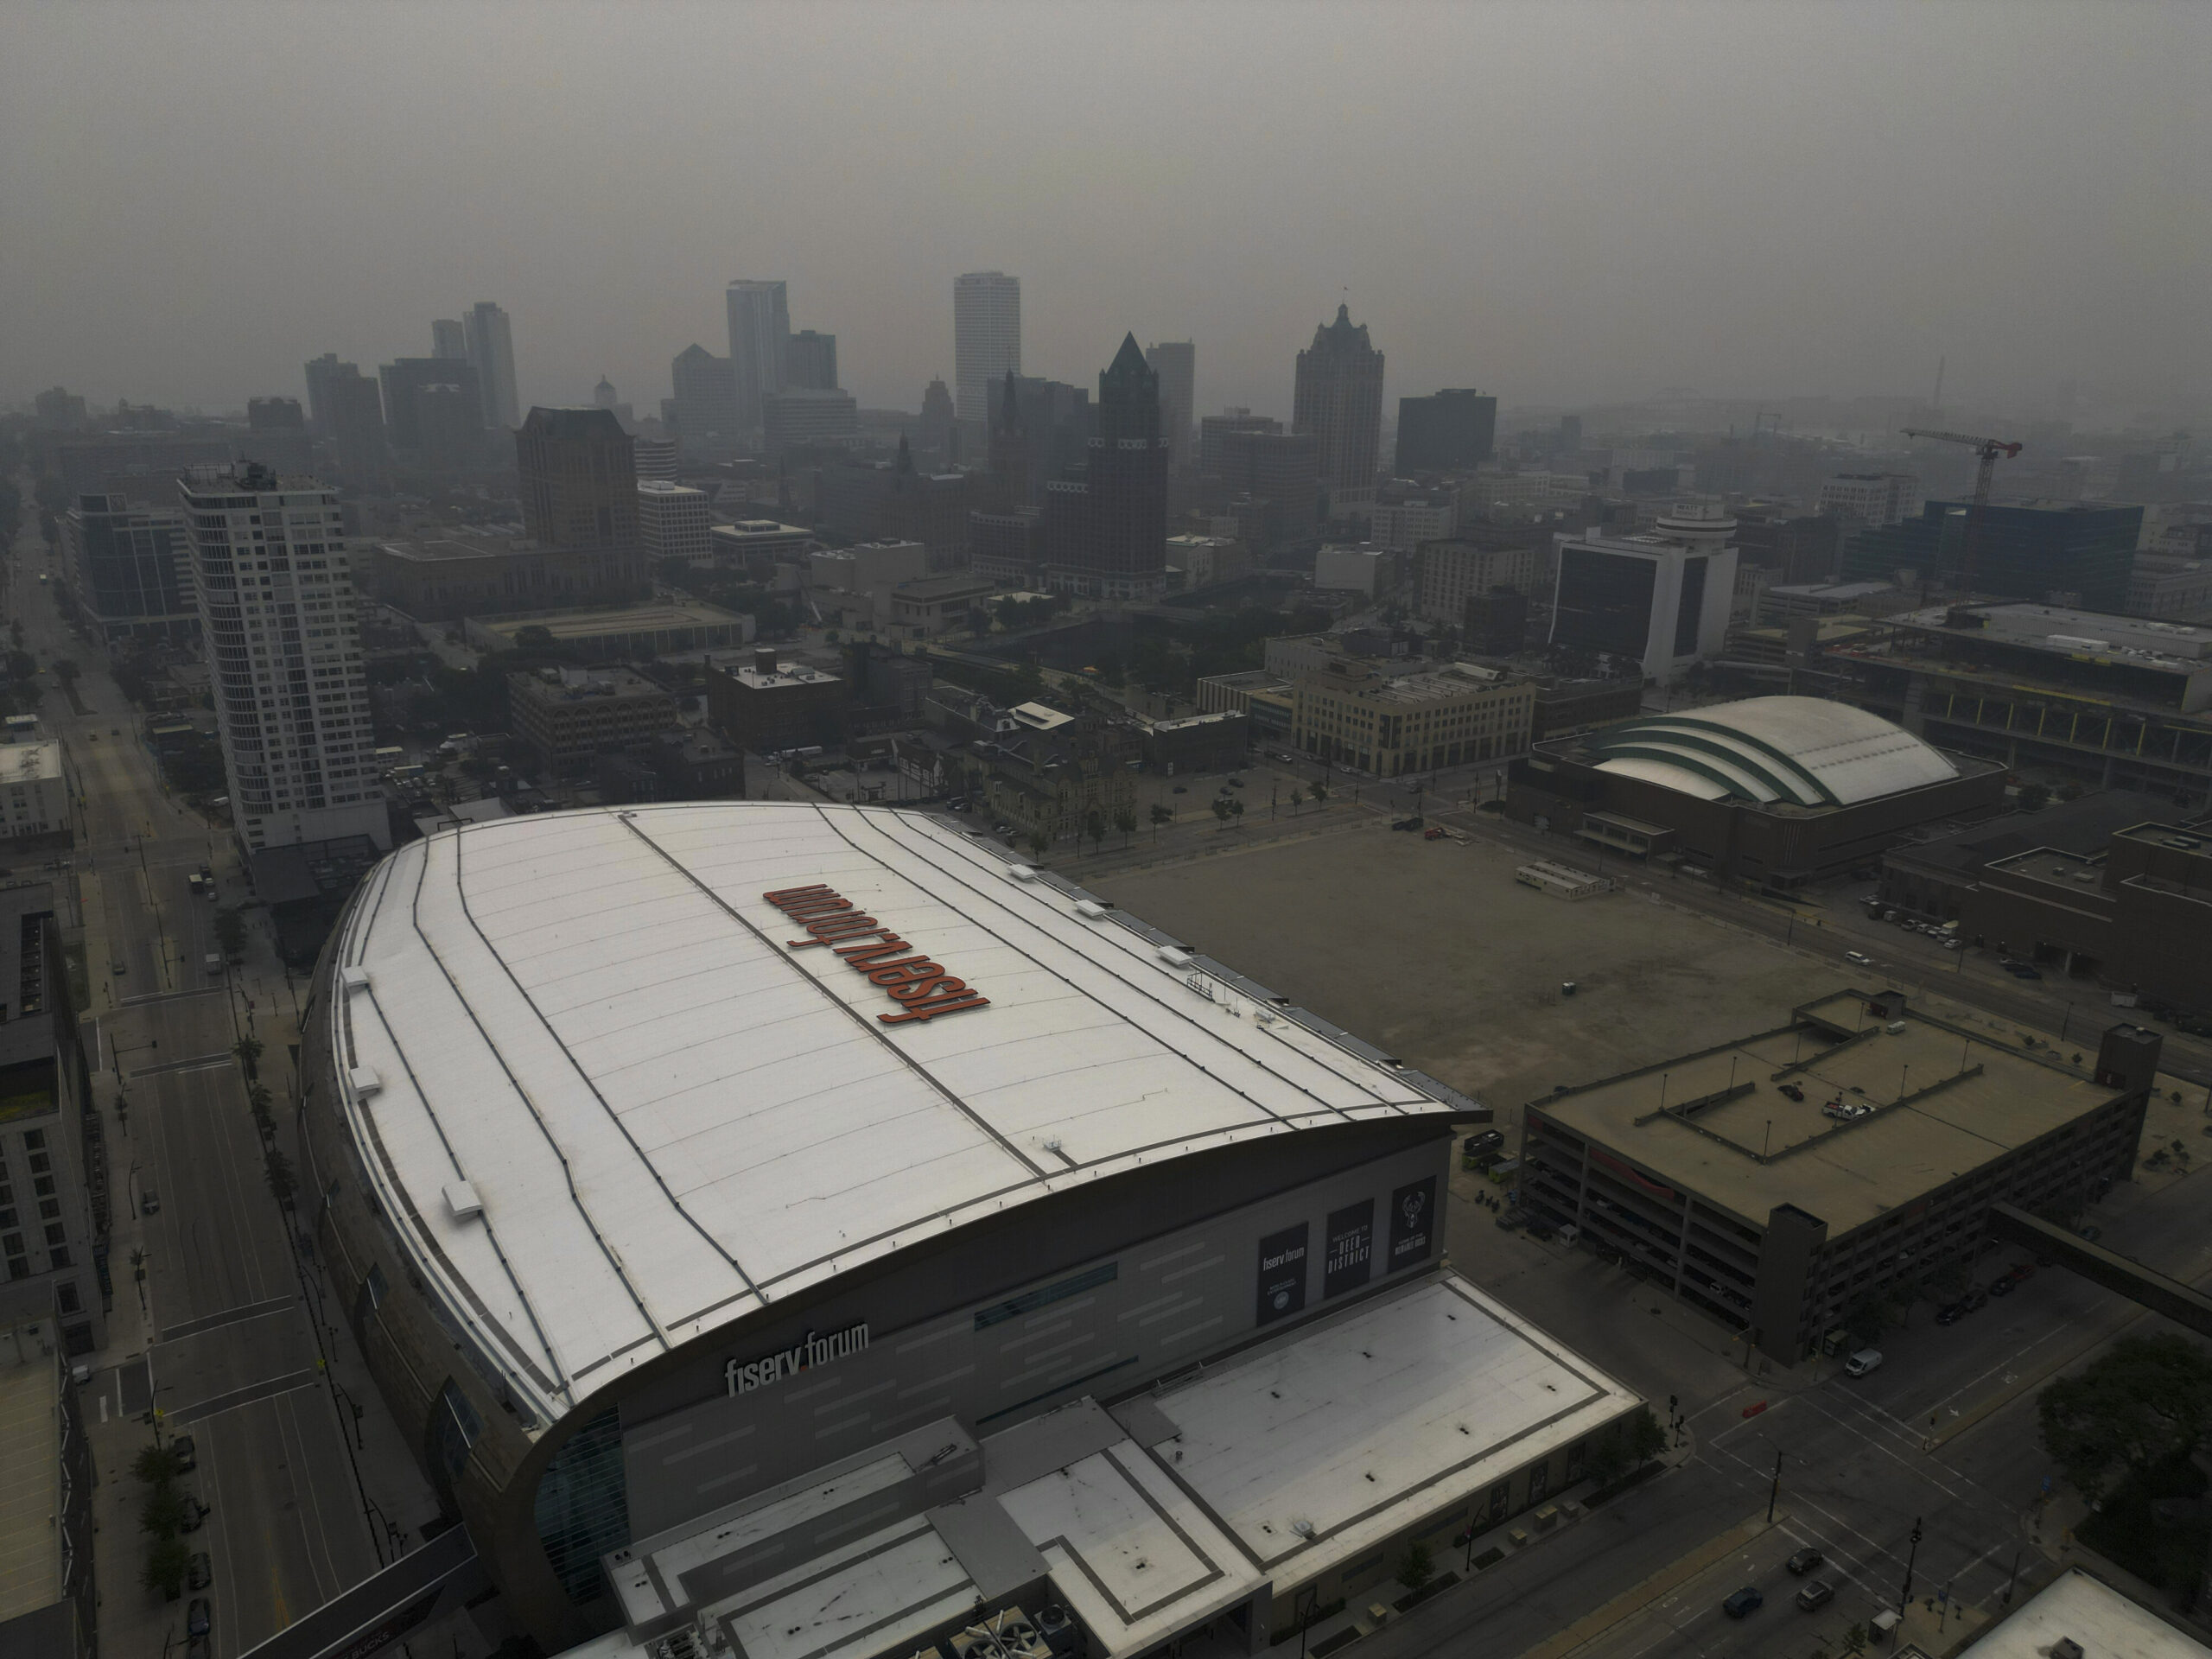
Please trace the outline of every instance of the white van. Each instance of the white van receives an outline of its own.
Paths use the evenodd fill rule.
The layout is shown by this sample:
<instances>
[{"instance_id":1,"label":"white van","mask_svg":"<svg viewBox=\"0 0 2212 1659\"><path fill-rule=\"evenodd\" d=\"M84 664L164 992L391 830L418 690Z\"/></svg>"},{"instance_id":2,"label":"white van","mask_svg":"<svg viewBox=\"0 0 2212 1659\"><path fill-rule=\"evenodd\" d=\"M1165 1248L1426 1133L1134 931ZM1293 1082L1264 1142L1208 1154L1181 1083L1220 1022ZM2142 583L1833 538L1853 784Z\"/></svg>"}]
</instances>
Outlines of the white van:
<instances>
[{"instance_id":1,"label":"white van","mask_svg":"<svg viewBox=\"0 0 2212 1659\"><path fill-rule=\"evenodd\" d=\"M1855 1351L1847 1358L1845 1367L1846 1375L1854 1377L1862 1377L1882 1365L1884 1356L1878 1350L1869 1347Z\"/></svg>"}]
</instances>

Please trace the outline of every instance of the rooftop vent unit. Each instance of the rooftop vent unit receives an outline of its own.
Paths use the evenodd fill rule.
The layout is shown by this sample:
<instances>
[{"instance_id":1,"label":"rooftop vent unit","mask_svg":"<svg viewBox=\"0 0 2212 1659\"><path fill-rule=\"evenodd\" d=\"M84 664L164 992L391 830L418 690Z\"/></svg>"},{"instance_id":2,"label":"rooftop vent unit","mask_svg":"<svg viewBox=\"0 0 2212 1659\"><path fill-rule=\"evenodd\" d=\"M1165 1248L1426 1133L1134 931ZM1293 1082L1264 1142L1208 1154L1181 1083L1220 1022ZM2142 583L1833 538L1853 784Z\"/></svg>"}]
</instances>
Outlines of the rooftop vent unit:
<instances>
[{"instance_id":1,"label":"rooftop vent unit","mask_svg":"<svg viewBox=\"0 0 2212 1659\"><path fill-rule=\"evenodd\" d=\"M378 1072L371 1067L361 1066L353 1068L348 1074L349 1083L357 1096L365 1098L376 1093L381 1087L381 1079Z\"/></svg>"},{"instance_id":2,"label":"rooftop vent unit","mask_svg":"<svg viewBox=\"0 0 2212 1659\"><path fill-rule=\"evenodd\" d=\"M1172 967L1179 969L1190 967L1196 959L1192 954L1177 947L1163 945L1158 948L1157 953L1160 959Z\"/></svg>"},{"instance_id":3,"label":"rooftop vent unit","mask_svg":"<svg viewBox=\"0 0 2212 1659\"><path fill-rule=\"evenodd\" d=\"M1101 919L1108 914L1107 906L1091 899L1083 899L1077 902L1074 907L1077 914L1089 919Z\"/></svg>"},{"instance_id":4,"label":"rooftop vent unit","mask_svg":"<svg viewBox=\"0 0 2212 1659\"><path fill-rule=\"evenodd\" d=\"M469 1219L482 1215L482 1204L472 1184L465 1179L444 1185L442 1193L449 1212L456 1221Z\"/></svg>"},{"instance_id":5,"label":"rooftop vent unit","mask_svg":"<svg viewBox=\"0 0 2212 1659\"><path fill-rule=\"evenodd\" d=\"M362 966L355 965L343 968L340 976L341 985L349 993L370 988L372 982L370 970Z\"/></svg>"}]
</instances>

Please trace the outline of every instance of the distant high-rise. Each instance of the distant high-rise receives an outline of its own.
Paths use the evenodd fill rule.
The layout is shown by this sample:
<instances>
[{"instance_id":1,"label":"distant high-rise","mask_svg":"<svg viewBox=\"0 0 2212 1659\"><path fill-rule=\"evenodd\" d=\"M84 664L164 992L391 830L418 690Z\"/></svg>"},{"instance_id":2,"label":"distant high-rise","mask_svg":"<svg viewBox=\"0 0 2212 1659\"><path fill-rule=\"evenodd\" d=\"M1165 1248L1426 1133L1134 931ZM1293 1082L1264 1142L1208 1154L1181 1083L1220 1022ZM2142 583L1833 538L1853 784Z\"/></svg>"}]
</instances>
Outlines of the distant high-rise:
<instances>
[{"instance_id":1,"label":"distant high-rise","mask_svg":"<svg viewBox=\"0 0 2212 1659\"><path fill-rule=\"evenodd\" d=\"M836 335L807 329L791 336L788 343L784 387L787 389L824 391L839 389Z\"/></svg>"},{"instance_id":2,"label":"distant high-rise","mask_svg":"<svg viewBox=\"0 0 2212 1659\"><path fill-rule=\"evenodd\" d=\"M1203 475L1223 476L1227 465L1227 438L1236 433L1281 434L1283 429L1281 422L1272 417L1255 415L1246 407L1227 408L1221 415L1204 416L1199 422L1198 469Z\"/></svg>"},{"instance_id":3,"label":"distant high-rise","mask_svg":"<svg viewBox=\"0 0 2212 1659\"><path fill-rule=\"evenodd\" d=\"M390 465L378 381L364 375L355 363L340 361L334 353L327 353L305 365L311 428L327 446L343 481L356 488L370 487L382 480Z\"/></svg>"},{"instance_id":4,"label":"distant high-rise","mask_svg":"<svg viewBox=\"0 0 2212 1659\"><path fill-rule=\"evenodd\" d=\"M1471 471L1491 457L1497 400L1469 389L1446 389L1429 397L1401 398L1394 469L1399 475Z\"/></svg>"},{"instance_id":5,"label":"distant high-rise","mask_svg":"<svg viewBox=\"0 0 2212 1659\"><path fill-rule=\"evenodd\" d=\"M988 421L992 385L1009 372L1019 374L1021 366L1020 279L996 271L965 273L955 279L955 302L957 413L961 421L982 423Z\"/></svg>"},{"instance_id":6,"label":"distant high-rise","mask_svg":"<svg viewBox=\"0 0 2212 1659\"><path fill-rule=\"evenodd\" d=\"M766 394L783 389L786 380L790 327L785 282L738 280L728 283L726 298L731 360L734 371L738 415L747 430L759 430L762 421L762 400Z\"/></svg>"},{"instance_id":7,"label":"distant high-rise","mask_svg":"<svg viewBox=\"0 0 2212 1659\"><path fill-rule=\"evenodd\" d=\"M1160 431L1160 379L1131 335L1127 335L1112 365L1100 376L1096 434L1090 442L1084 478L1055 481L1047 486L1046 505L1046 578L1054 590L1100 599L1155 600L1164 588L1168 447Z\"/></svg>"},{"instance_id":8,"label":"distant high-rise","mask_svg":"<svg viewBox=\"0 0 2212 1659\"><path fill-rule=\"evenodd\" d=\"M432 356L436 359L467 360L468 355L464 322L456 319L436 319L432 323Z\"/></svg>"},{"instance_id":9,"label":"distant high-rise","mask_svg":"<svg viewBox=\"0 0 2212 1659\"><path fill-rule=\"evenodd\" d=\"M194 576L236 833L248 850L366 836L380 849L392 844L389 818L374 779L373 734L348 557L335 493L313 480L282 480L264 467L242 462L232 476L180 485L181 504L191 521Z\"/></svg>"},{"instance_id":10,"label":"distant high-rise","mask_svg":"<svg viewBox=\"0 0 2212 1659\"><path fill-rule=\"evenodd\" d=\"M379 369L388 434L393 448L408 452L424 466L446 468L478 465L482 460L484 423L480 391L474 367L463 359L401 359Z\"/></svg>"},{"instance_id":11,"label":"distant high-rise","mask_svg":"<svg viewBox=\"0 0 2212 1659\"><path fill-rule=\"evenodd\" d=\"M283 474L302 474L311 469L312 459L307 423L299 401L289 397L270 397L248 399L249 438L241 444L241 453Z\"/></svg>"},{"instance_id":12,"label":"distant high-rise","mask_svg":"<svg viewBox=\"0 0 2212 1659\"><path fill-rule=\"evenodd\" d=\"M941 378L932 379L925 391L918 432L918 447L949 462L957 459L958 443L955 407L950 391Z\"/></svg>"},{"instance_id":13,"label":"distant high-rise","mask_svg":"<svg viewBox=\"0 0 2212 1659\"><path fill-rule=\"evenodd\" d=\"M477 373L487 425L510 430L519 425L521 418L510 318L501 307L492 302L476 302L465 318L467 355Z\"/></svg>"},{"instance_id":14,"label":"distant high-rise","mask_svg":"<svg viewBox=\"0 0 2212 1659\"><path fill-rule=\"evenodd\" d=\"M632 549L639 540L633 442L608 408L532 408L516 435L516 454L524 528L529 537L547 547Z\"/></svg>"},{"instance_id":15,"label":"distant high-rise","mask_svg":"<svg viewBox=\"0 0 2212 1659\"><path fill-rule=\"evenodd\" d=\"M1147 349L1147 361L1159 376L1161 431L1170 448L1171 467L1180 470L1191 463L1192 431L1194 411L1195 347L1192 341L1156 343Z\"/></svg>"},{"instance_id":16,"label":"distant high-rise","mask_svg":"<svg viewBox=\"0 0 2212 1659\"><path fill-rule=\"evenodd\" d=\"M725 459L734 448L743 424L739 411L734 370L730 359L713 354L695 342L671 361L673 395L671 410L682 447L687 454Z\"/></svg>"},{"instance_id":17,"label":"distant high-rise","mask_svg":"<svg viewBox=\"0 0 2212 1659\"><path fill-rule=\"evenodd\" d=\"M1347 306L1341 304L1334 322L1317 328L1312 346L1297 356L1293 431L1313 434L1319 442L1320 474L1332 518L1363 516L1373 503L1377 467L1384 372L1384 355L1370 346L1366 326L1351 324Z\"/></svg>"}]
</instances>

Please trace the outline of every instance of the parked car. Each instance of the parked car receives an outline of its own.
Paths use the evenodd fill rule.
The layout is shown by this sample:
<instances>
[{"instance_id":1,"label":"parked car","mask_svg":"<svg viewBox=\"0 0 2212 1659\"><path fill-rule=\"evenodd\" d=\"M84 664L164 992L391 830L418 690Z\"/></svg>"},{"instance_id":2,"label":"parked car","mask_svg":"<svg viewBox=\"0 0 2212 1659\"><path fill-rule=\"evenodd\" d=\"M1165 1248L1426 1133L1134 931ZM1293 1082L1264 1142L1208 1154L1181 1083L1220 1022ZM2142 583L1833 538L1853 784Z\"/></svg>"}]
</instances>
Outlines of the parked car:
<instances>
[{"instance_id":1,"label":"parked car","mask_svg":"<svg viewBox=\"0 0 2212 1659\"><path fill-rule=\"evenodd\" d=\"M2094 1224L2083 1226L2078 1230L2079 1236L2086 1242L2095 1243L2101 1238L2101 1228Z\"/></svg>"},{"instance_id":2,"label":"parked car","mask_svg":"<svg viewBox=\"0 0 2212 1659\"><path fill-rule=\"evenodd\" d=\"M188 1637L199 1637L207 1636L212 1628L212 1611L208 1599L200 1596L192 1599L188 1605L186 1630Z\"/></svg>"},{"instance_id":3,"label":"parked car","mask_svg":"<svg viewBox=\"0 0 2212 1659\"><path fill-rule=\"evenodd\" d=\"M154 1189L147 1188L141 1192L138 1209L141 1217L159 1214L160 1204L158 1194Z\"/></svg>"},{"instance_id":4,"label":"parked car","mask_svg":"<svg viewBox=\"0 0 2212 1659\"><path fill-rule=\"evenodd\" d=\"M1742 1619L1764 1605L1763 1592L1755 1586L1745 1586L1737 1590L1726 1598L1721 1605L1724 1614L1731 1619Z\"/></svg>"},{"instance_id":5,"label":"parked car","mask_svg":"<svg viewBox=\"0 0 2212 1659\"><path fill-rule=\"evenodd\" d=\"M2016 1287L2018 1281L2008 1274L2001 1276L1992 1282L1988 1288L1988 1294L1993 1297L2003 1297L2010 1294Z\"/></svg>"},{"instance_id":6,"label":"parked car","mask_svg":"<svg viewBox=\"0 0 2212 1659\"><path fill-rule=\"evenodd\" d=\"M1815 1580L1801 1588L1795 1598L1797 1607L1807 1612L1816 1611L1834 1599L1834 1586L1823 1580Z\"/></svg>"},{"instance_id":7,"label":"parked car","mask_svg":"<svg viewBox=\"0 0 2212 1659\"><path fill-rule=\"evenodd\" d=\"M1801 1086L1793 1083L1787 1083L1778 1085L1779 1092L1793 1101L1801 1102L1805 1098L1804 1092Z\"/></svg>"},{"instance_id":8,"label":"parked car","mask_svg":"<svg viewBox=\"0 0 2212 1659\"><path fill-rule=\"evenodd\" d=\"M1431 826L1423 832L1424 839L1429 841L1442 839L1446 832L1440 826Z\"/></svg>"},{"instance_id":9,"label":"parked car","mask_svg":"<svg viewBox=\"0 0 2212 1659\"><path fill-rule=\"evenodd\" d=\"M1844 954L1846 961L1857 966L1873 966L1872 957L1864 953L1854 950L1847 950Z\"/></svg>"},{"instance_id":10,"label":"parked car","mask_svg":"<svg viewBox=\"0 0 2212 1659\"><path fill-rule=\"evenodd\" d=\"M1787 1560L1787 1569L1793 1575L1802 1577L1824 1564L1824 1555L1818 1548L1808 1547L1795 1552Z\"/></svg>"},{"instance_id":11,"label":"parked car","mask_svg":"<svg viewBox=\"0 0 2212 1659\"><path fill-rule=\"evenodd\" d=\"M1971 1288L1964 1300L1964 1306L1967 1312L1970 1313L1977 1311L1986 1306L1988 1300L1988 1292L1985 1287L1977 1286Z\"/></svg>"},{"instance_id":12,"label":"parked car","mask_svg":"<svg viewBox=\"0 0 2212 1659\"><path fill-rule=\"evenodd\" d=\"M2009 967L2006 970L2016 977L2026 980L2040 981L2044 976L2037 969L2024 963L2017 963Z\"/></svg>"},{"instance_id":13,"label":"parked car","mask_svg":"<svg viewBox=\"0 0 2212 1659\"><path fill-rule=\"evenodd\" d=\"M177 1435L171 1440L171 1449L177 1460L180 1471L189 1472L196 1470L196 1443L191 1435Z\"/></svg>"},{"instance_id":14,"label":"parked car","mask_svg":"<svg viewBox=\"0 0 2212 1659\"><path fill-rule=\"evenodd\" d=\"M188 1587L194 1591L207 1589L212 1585L212 1565L208 1552L194 1552L189 1557L188 1567Z\"/></svg>"},{"instance_id":15,"label":"parked car","mask_svg":"<svg viewBox=\"0 0 2212 1659\"><path fill-rule=\"evenodd\" d=\"M1939 1308L1936 1316L1936 1321L1939 1325L1948 1326L1962 1319L1969 1310L1965 1301L1961 1300L1946 1304Z\"/></svg>"},{"instance_id":16,"label":"parked car","mask_svg":"<svg viewBox=\"0 0 2212 1659\"><path fill-rule=\"evenodd\" d=\"M1172 792L1178 795L1188 792L1186 785L1172 785Z\"/></svg>"},{"instance_id":17,"label":"parked car","mask_svg":"<svg viewBox=\"0 0 2212 1659\"><path fill-rule=\"evenodd\" d=\"M1862 1377L1882 1365L1884 1357L1880 1351L1870 1347L1855 1351L1847 1358L1845 1368L1846 1374L1853 1377Z\"/></svg>"}]
</instances>

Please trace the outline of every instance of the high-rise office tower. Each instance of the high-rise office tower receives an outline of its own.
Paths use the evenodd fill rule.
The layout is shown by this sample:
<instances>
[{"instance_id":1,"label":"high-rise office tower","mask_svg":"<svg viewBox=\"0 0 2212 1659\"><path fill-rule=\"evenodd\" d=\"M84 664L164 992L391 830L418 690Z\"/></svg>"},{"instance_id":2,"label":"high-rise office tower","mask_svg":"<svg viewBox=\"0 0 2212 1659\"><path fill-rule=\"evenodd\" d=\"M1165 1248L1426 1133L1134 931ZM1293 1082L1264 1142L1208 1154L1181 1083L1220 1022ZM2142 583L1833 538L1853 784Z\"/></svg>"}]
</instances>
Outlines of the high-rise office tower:
<instances>
[{"instance_id":1,"label":"high-rise office tower","mask_svg":"<svg viewBox=\"0 0 2212 1659\"><path fill-rule=\"evenodd\" d=\"M355 488L369 487L382 480L390 467L378 381L364 375L355 363L340 361L334 353L327 353L305 365L311 429L323 440L344 482Z\"/></svg>"},{"instance_id":2,"label":"high-rise office tower","mask_svg":"<svg viewBox=\"0 0 2212 1659\"><path fill-rule=\"evenodd\" d=\"M283 397L250 397L248 404L249 438L241 445L240 453L279 472L298 474L310 470L312 459L305 416L298 400Z\"/></svg>"},{"instance_id":3,"label":"high-rise office tower","mask_svg":"<svg viewBox=\"0 0 2212 1659\"><path fill-rule=\"evenodd\" d=\"M1312 346L1297 356L1293 431L1313 434L1318 441L1321 479L1332 519L1363 516L1373 503L1377 468L1384 370L1384 355L1370 345L1367 327L1351 323L1347 306L1341 303L1334 323L1317 327Z\"/></svg>"},{"instance_id":4,"label":"high-rise office tower","mask_svg":"<svg viewBox=\"0 0 2212 1659\"><path fill-rule=\"evenodd\" d=\"M199 634L199 611L194 594L189 529L181 508L134 500L125 493L79 494L63 521L80 613L90 623L100 644L112 646L124 640L186 644Z\"/></svg>"},{"instance_id":5,"label":"high-rise office tower","mask_svg":"<svg viewBox=\"0 0 2212 1659\"><path fill-rule=\"evenodd\" d=\"M687 454L726 458L734 447L741 429L734 366L729 358L715 355L694 342L671 361L671 413L682 447Z\"/></svg>"},{"instance_id":6,"label":"high-rise office tower","mask_svg":"<svg viewBox=\"0 0 2212 1659\"><path fill-rule=\"evenodd\" d=\"M790 334L785 282L739 280L728 283L726 296L730 350L740 420L749 431L761 426L763 397L785 386Z\"/></svg>"},{"instance_id":7,"label":"high-rise office tower","mask_svg":"<svg viewBox=\"0 0 2212 1659\"><path fill-rule=\"evenodd\" d=\"M1224 476L1227 465L1227 440L1233 435L1242 433L1281 434L1283 428L1280 421L1269 416L1254 415L1248 408L1232 406L1219 415L1200 418L1198 459L1200 474L1210 476Z\"/></svg>"},{"instance_id":8,"label":"high-rise office tower","mask_svg":"<svg viewBox=\"0 0 2212 1659\"><path fill-rule=\"evenodd\" d=\"M806 329L791 336L787 348L785 389L824 391L838 390L836 335Z\"/></svg>"},{"instance_id":9,"label":"high-rise office tower","mask_svg":"<svg viewBox=\"0 0 2212 1659\"><path fill-rule=\"evenodd\" d=\"M1088 461L1083 479L1053 481L1046 492L1046 580L1055 590L1099 599L1152 600L1163 591L1166 553L1168 447L1160 432L1160 378L1131 335L1128 335L1111 365L1100 376L1096 433L1088 444Z\"/></svg>"},{"instance_id":10,"label":"high-rise office tower","mask_svg":"<svg viewBox=\"0 0 2212 1659\"><path fill-rule=\"evenodd\" d=\"M432 322L432 357L438 359L467 360L468 357L465 326L461 321L455 319L436 319Z\"/></svg>"},{"instance_id":11,"label":"high-rise office tower","mask_svg":"<svg viewBox=\"0 0 2212 1659\"><path fill-rule=\"evenodd\" d=\"M481 458L483 420L480 391L474 370L464 359L402 359L379 368L389 439L394 448L411 454L426 466L454 467L474 464Z\"/></svg>"},{"instance_id":12,"label":"high-rise office tower","mask_svg":"<svg viewBox=\"0 0 2212 1659\"><path fill-rule=\"evenodd\" d=\"M955 302L957 414L963 422L983 423L988 419L991 389L1009 372L1019 374L1020 368L1020 301L1019 279L998 271L965 273L955 279Z\"/></svg>"},{"instance_id":13,"label":"high-rise office tower","mask_svg":"<svg viewBox=\"0 0 2212 1659\"><path fill-rule=\"evenodd\" d=\"M465 319L467 356L476 371L487 425L509 430L519 425L521 420L510 318L501 307L491 302L475 302Z\"/></svg>"},{"instance_id":14,"label":"high-rise office tower","mask_svg":"<svg viewBox=\"0 0 2212 1659\"><path fill-rule=\"evenodd\" d=\"M1179 470L1188 467L1192 458L1192 423L1194 413L1195 351L1193 341L1159 342L1147 348L1147 361L1158 375L1161 432L1169 445L1171 467Z\"/></svg>"},{"instance_id":15,"label":"high-rise office tower","mask_svg":"<svg viewBox=\"0 0 2212 1659\"><path fill-rule=\"evenodd\" d=\"M948 463L958 460L958 442L956 411L950 391L940 377L931 380L925 392L918 429L918 448L938 455Z\"/></svg>"},{"instance_id":16,"label":"high-rise office tower","mask_svg":"<svg viewBox=\"0 0 2212 1659\"><path fill-rule=\"evenodd\" d=\"M257 464L242 463L229 476L180 484L180 499L191 524L194 576L237 834L249 850L365 835L381 850L391 846L390 823L373 773L374 738L359 641L354 594L335 493L311 479L283 479Z\"/></svg>"},{"instance_id":17,"label":"high-rise office tower","mask_svg":"<svg viewBox=\"0 0 2212 1659\"><path fill-rule=\"evenodd\" d=\"M609 408L533 408L515 435L521 503L526 535L545 546L580 548L633 548L639 541L633 442Z\"/></svg>"},{"instance_id":18,"label":"high-rise office tower","mask_svg":"<svg viewBox=\"0 0 2212 1659\"><path fill-rule=\"evenodd\" d=\"M1445 389L1429 397L1401 398L1394 469L1399 475L1471 471L1490 458L1493 447L1497 400L1471 389Z\"/></svg>"}]
</instances>

